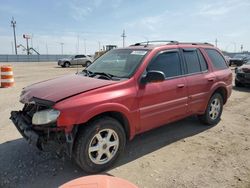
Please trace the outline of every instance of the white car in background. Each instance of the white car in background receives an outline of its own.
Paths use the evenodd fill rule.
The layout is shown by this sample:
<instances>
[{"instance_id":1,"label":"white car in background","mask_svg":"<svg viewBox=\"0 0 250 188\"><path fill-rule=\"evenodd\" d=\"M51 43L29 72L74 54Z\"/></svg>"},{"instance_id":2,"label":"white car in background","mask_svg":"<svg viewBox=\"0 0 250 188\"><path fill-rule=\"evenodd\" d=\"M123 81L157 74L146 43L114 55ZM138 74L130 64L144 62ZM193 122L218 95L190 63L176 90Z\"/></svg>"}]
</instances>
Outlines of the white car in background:
<instances>
[{"instance_id":1,"label":"white car in background","mask_svg":"<svg viewBox=\"0 0 250 188\"><path fill-rule=\"evenodd\" d=\"M81 66L86 67L90 65L93 61L92 57L91 56L83 55L73 55L75 56L71 56L68 58L59 59L58 61L58 65L62 67L70 67L72 65L83 65Z\"/></svg>"}]
</instances>

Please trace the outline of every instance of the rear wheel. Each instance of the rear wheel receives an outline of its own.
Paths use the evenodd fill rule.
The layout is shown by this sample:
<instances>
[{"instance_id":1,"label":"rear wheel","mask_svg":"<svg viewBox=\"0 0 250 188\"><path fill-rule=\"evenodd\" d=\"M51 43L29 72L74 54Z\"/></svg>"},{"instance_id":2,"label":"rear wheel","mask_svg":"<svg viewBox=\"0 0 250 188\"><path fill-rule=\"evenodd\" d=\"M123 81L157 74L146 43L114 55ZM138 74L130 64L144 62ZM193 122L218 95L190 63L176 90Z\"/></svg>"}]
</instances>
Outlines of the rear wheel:
<instances>
[{"instance_id":1,"label":"rear wheel","mask_svg":"<svg viewBox=\"0 0 250 188\"><path fill-rule=\"evenodd\" d=\"M82 66L84 67L88 67L88 66L92 64L90 63L92 62L88 61L85 63L86 64Z\"/></svg>"},{"instance_id":2,"label":"rear wheel","mask_svg":"<svg viewBox=\"0 0 250 188\"><path fill-rule=\"evenodd\" d=\"M75 160L80 167L86 172L91 173L96 173L105 170L114 164L119 155L121 154L124 149L126 141L126 136L121 124L116 120L112 118L108 117L104 117L94 121L84 129L79 131L75 145L74 150L74 156Z\"/></svg>"},{"instance_id":3,"label":"rear wheel","mask_svg":"<svg viewBox=\"0 0 250 188\"><path fill-rule=\"evenodd\" d=\"M220 118L222 113L223 107L223 99L220 93L215 93L210 99L207 106L205 113L202 115L198 116L201 122L208 125L213 125L217 124L220 120Z\"/></svg>"}]
</instances>

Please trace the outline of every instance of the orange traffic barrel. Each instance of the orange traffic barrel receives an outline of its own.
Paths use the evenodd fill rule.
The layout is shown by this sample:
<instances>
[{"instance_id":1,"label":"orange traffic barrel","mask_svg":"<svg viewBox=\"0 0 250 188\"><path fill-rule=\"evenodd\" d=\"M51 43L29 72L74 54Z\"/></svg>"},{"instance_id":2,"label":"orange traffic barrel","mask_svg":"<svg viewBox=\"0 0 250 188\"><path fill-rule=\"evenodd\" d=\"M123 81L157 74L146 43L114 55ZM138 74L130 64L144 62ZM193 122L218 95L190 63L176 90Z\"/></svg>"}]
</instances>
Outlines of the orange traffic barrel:
<instances>
[{"instance_id":1,"label":"orange traffic barrel","mask_svg":"<svg viewBox=\"0 0 250 188\"><path fill-rule=\"evenodd\" d=\"M91 176L81 177L66 183L60 186L59 188L138 188L138 187L131 183L127 181L120 178L115 177L111 176L103 175L93 175Z\"/></svg>"},{"instance_id":2,"label":"orange traffic barrel","mask_svg":"<svg viewBox=\"0 0 250 188\"><path fill-rule=\"evenodd\" d=\"M12 87L14 85L14 81L13 72L12 66L8 65L5 65L1 66L1 87L3 88Z\"/></svg>"}]
</instances>

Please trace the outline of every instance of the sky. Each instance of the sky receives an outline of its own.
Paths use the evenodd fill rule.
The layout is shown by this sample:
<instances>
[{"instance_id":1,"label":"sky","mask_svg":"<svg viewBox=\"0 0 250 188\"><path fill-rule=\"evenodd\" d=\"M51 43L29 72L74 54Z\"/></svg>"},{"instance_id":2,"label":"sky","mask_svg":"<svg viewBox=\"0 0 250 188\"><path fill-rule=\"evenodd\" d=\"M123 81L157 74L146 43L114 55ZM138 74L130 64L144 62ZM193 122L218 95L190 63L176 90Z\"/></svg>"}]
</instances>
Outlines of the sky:
<instances>
[{"instance_id":1,"label":"sky","mask_svg":"<svg viewBox=\"0 0 250 188\"><path fill-rule=\"evenodd\" d=\"M16 21L16 26L17 44L26 45L26 41L22 37L23 34L28 34L33 37L29 42L30 45L42 54L62 54L62 47L61 43L63 43L63 54L92 54L104 45L110 44L114 44L122 47L122 39L121 35L124 29L126 34L125 43L126 46L139 42L150 40L168 40L204 42L209 42L215 44L216 38L219 49L233 52L241 50L241 45L243 45L243 50L250 51L250 0L177 0L173 1L169 0L84 0L44 0L40 1L28 0L0 0L0 54L13 54L13 29L10 23L13 16ZM26 53L19 47L17 52L20 54Z\"/></svg>"}]
</instances>

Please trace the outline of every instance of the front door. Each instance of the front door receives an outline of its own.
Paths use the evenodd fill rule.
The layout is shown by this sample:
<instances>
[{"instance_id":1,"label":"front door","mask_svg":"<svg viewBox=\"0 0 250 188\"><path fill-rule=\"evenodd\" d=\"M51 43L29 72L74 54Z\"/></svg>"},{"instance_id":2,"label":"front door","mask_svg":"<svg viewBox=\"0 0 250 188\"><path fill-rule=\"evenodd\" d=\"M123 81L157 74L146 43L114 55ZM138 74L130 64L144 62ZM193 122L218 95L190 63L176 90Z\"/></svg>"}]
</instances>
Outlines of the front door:
<instances>
[{"instance_id":1,"label":"front door","mask_svg":"<svg viewBox=\"0 0 250 188\"><path fill-rule=\"evenodd\" d=\"M140 115L141 123L140 121L141 132L163 125L171 121L173 121L185 116L187 112L187 92L186 81L183 76L182 65L179 52L176 48L176 50L170 50L159 53L149 64L145 72L152 70L162 71L165 75L165 80L161 82L155 83L146 83L145 85L141 84L139 91L139 99Z\"/></svg>"}]
</instances>

